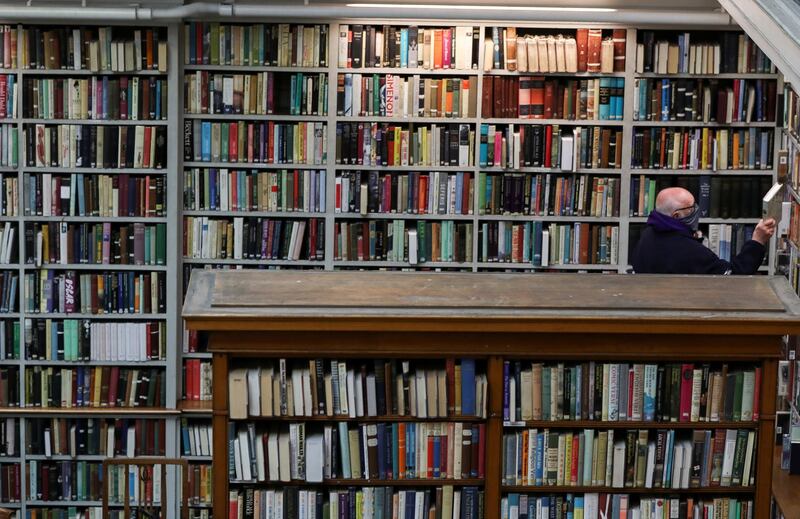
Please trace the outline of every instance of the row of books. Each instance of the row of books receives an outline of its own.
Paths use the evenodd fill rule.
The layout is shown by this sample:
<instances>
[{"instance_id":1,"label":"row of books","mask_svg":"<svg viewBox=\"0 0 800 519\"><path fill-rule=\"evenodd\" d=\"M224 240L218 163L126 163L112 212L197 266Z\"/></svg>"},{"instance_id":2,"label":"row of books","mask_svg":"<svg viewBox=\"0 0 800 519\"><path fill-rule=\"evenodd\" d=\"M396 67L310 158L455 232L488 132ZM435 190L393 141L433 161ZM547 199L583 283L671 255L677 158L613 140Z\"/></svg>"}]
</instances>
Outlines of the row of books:
<instances>
[{"instance_id":1,"label":"row of books","mask_svg":"<svg viewBox=\"0 0 800 519\"><path fill-rule=\"evenodd\" d=\"M166 275L160 272L115 272L81 273L71 270L57 272L53 270L43 270L25 274L24 287L25 312L33 313L134 314L162 313L166 311Z\"/></svg>"},{"instance_id":2,"label":"row of books","mask_svg":"<svg viewBox=\"0 0 800 519\"><path fill-rule=\"evenodd\" d=\"M560 73L575 73L579 72L602 73L623 72L625 67L626 29L606 30L605 37L602 29L578 28L574 33L560 34L531 34L527 28L499 27L491 27L491 35L487 34L484 44L483 68L485 72L495 69L521 72Z\"/></svg>"},{"instance_id":3,"label":"row of books","mask_svg":"<svg viewBox=\"0 0 800 519\"><path fill-rule=\"evenodd\" d=\"M465 215L473 213L474 188L473 176L466 172L449 173L443 172L410 172L406 174L384 173L377 171L343 171L336 177L335 188L335 213L358 213L364 215L368 213L448 214L458 214Z\"/></svg>"},{"instance_id":4,"label":"row of books","mask_svg":"<svg viewBox=\"0 0 800 519\"><path fill-rule=\"evenodd\" d=\"M567 128L563 133L558 125L511 125L503 126L482 124L480 130L479 166L484 167L496 167L518 169L522 167L540 167L574 171L578 169L613 168L622 168L622 129L596 126Z\"/></svg>"},{"instance_id":5,"label":"row of books","mask_svg":"<svg viewBox=\"0 0 800 519\"><path fill-rule=\"evenodd\" d=\"M294 362L280 359L276 365L271 363L257 367L231 369L228 376L229 410L231 420L245 419L249 416L334 416L365 417L410 416L421 418L435 418L451 416L486 416L487 380L485 373L476 373L475 359L448 359L443 367L392 360L377 360L367 362L314 359L307 362Z\"/></svg>"},{"instance_id":6,"label":"row of books","mask_svg":"<svg viewBox=\"0 0 800 519\"><path fill-rule=\"evenodd\" d=\"M484 478L486 430L486 424L412 422L358 424L351 428L344 421L336 425L313 426L305 423L292 423L285 426L258 429L254 424L229 424L228 437L228 473L230 480L235 482L270 481L320 483L330 479L362 480L453 479Z\"/></svg>"},{"instance_id":7,"label":"row of books","mask_svg":"<svg viewBox=\"0 0 800 519\"><path fill-rule=\"evenodd\" d=\"M241 211L292 212L296 211L325 213L326 209L326 170L273 170L267 171L218 168L192 168L184 170L184 209L198 211Z\"/></svg>"},{"instance_id":8,"label":"row of books","mask_svg":"<svg viewBox=\"0 0 800 519\"><path fill-rule=\"evenodd\" d=\"M140 217L162 217L166 215L166 196L165 179L163 175L132 175L124 173L110 175L77 173L65 174L41 173L43 174L25 174L23 178L23 198L22 211L25 216ZM17 184L12 177L9 181L3 201L6 205L8 214L12 211L16 214L18 203L16 192L8 192Z\"/></svg>"},{"instance_id":9,"label":"row of books","mask_svg":"<svg viewBox=\"0 0 800 519\"><path fill-rule=\"evenodd\" d=\"M488 262L529 263L536 266L583 265L607 264L616 266L618 259L619 227L615 225L592 224L584 222L577 222L570 224L549 223L540 221L528 222L515 222L493 221L480 223L478 239L479 253L479 261Z\"/></svg>"},{"instance_id":10,"label":"row of books","mask_svg":"<svg viewBox=\"0 0 800 519\"><path fill-rule=\"evenodd\" d=\"M777 86L777 82L760 79L752 80L736 79L729 82L721 82L715 79L656 79L636 78L634 82L634 96L633 117L634 121L665 121L678 120L726 123L775 121Z\"/></svg>"},{"instance_id":11,"label":"row of books","mask_svg":"<svg viewBox=\"0 0 800 519\"><path fill-rule=\"evenodd\" d=\"M475 130L468 124L439 124L412 126L402 126L393 123L336 123L336 164L385 166L432 165L446 165L466 167L474 164Z\"/></svg>"},{"instance_id":12,"label":"row of books","mask_svg":"<svg viewBox=\"0 0 800 519\"><path fill-rule=\"evenodd\" d=\"M478 190L478 210L481 215L521 214L540 216L574 216L619 217L620 180L618 177L606 177L591 175L580 175L562 176L547 174L528 174L510 173L496 174L479 173Z\"/></svg>"},{"instance_id":13,"label":"row of books","mask_svg":"<svg viewBox=\"0 0 800 519\"><path fill-rule=\"evenodd\" d=\"M24 80L22 96L22 113L25 118L84 120L166 120L168 109L167 101L168 95L167 79L154 76L149 77L129 76L94 76L90 78L32 78ZM0 89L3 89L3 76L0 76Z\"/></svg>"},{"instance_id":14,"label":"row of books","mask_svg":"<svg viewBox=\"0 0 800 519\"><path fill-rule=\"evenodd\" d=\"M0 369L0 407L17 407L19 402L19 369L16 367L4 367Z\"/></svg>"},{"instance_id":15,"label":"row of books","mask_svg":"<svg viewBox=\"0 0 800 519\"><path fill-rule=\"evenodd\" d=\"M112 362L123 361L133 362L165 359L167 339L165 322L95 322L88 320L25 319L25 358L35 360Z\"/></svg>"},{"instance_id":16,"label":"row of books","mask_svg":"<svg viewBox=\"0 0 800 519\"><path fill-rule=\"evenodd\" d=\"M184 125L184 159L189 161L245 163L324 164L327 159L327 125L321 122L282 123L271 121L261 121L215 122L195 120L185 120Z\"/></svg>"},{"instance_id":17,"label":"row of books","mask_svg":"<svg viewBox=\"0 0 800 519\"><path fill-rule=\"evenodd\" d=\"M696 518L737 517L751 519L755 516L753 500L729 497L704 498L698 497L639 497L635 495L598 493L548 495L511 493L502 498L501 519L547 519L560 512L585 519L659 519L692 517Z\"/></svg>"},{"instance_id":18,"label":"row of books","mask_svg":"<svg viewBox=\"0 0 800 519\"><path fill-rule=\"evenodd\" d=\"M483 516L484 491L479 487L454 487L449 484L433 489L401 489L377 486L322 490L305 489L300 487L287 487L280 489L238 489L229 491L228 510L228 519L267 519L275 517L290 517L300 519L310 519L316 517L334 517L342 519L376 519L394 517L402 517L406 519L426 519L432 517L444 519L477 519Z\"/></svg>"},{"instance_id":19,"label":"row of books","mask_svg":"<svg viewBox=\"0 0 800 519\"><path fill-rule=\"evenodd\" d=\"M637 32L638 39L636 55L636 73L676 74L763 73L775 73L775 68L768 57L762 52L748 36L740 32L723 31L694 34L687 32L657 32L645 30Z\"/></svg>"},{"instance_id":20,"label":"row of books","mask_svg":"<svg viewBox=\"0 0 800 519\"><path fill-rule=\"evenodd\" d=\"M141 506L146 509L150 507L160 508L162 495L162 485L167 484L161 480L164 476L162 464L153 465L115 465L108 467L108 478L103 483L105 496L110 504L121 506L127 501L133 506Z\"/></svg>"},{"instance_id":21,"label":"row of books","mask_svg":"<svg viewBox=\"0 0 800 519\"><path fill-rule=\"evenodd\" d=\"M212 456L213 434L213 429L209 423L202 421L194 421L190 422L185 418L181 418L181 451L184 456Z\"/></svg>"},{"instance_id":22,"label":"row of books","mask_svg":"<svg viewBox=\"0 0 800 519\"><path fill-rule=\"evenodd\" d=\"M324 259L325 222L323 218L313 218L306 220L290 220L267 218L253 218L235 217L231 219L217 219L206 217L184 217L184 229L183 252L184 257L209 259L317 260Z\"/></svg>"},{"instance_id":23,"label":"row of books","mask_svg":"<svg viewBox=\"0 0 800 519\"><path fill-rule=\"evenodd\" d=\"M190 114L234 114L257 115L275 114L288 115L328 115L328 82L327 73L307 74L302 73L286 74L270 72L263 72L252 74L226 74L198 71L184 76L184 112Z\"/></svg>"},{"instance_id":24,"label":"row of books","mask_svg":"<svg viewBox=\"0 0 800 519\"><path fill-rule=\"evenodd\" d=\"M0 360L5 359L20 359L20 346L21 342L20 337L20 326L18 321L12 320L0 320Z\"/></svg>"},{"instance_id":25,"label":"row of books","mask_svg":"<svg viewBox=\"0 0 800 519\"><path fill-rule=\"evenodd\" d=\"M446 69L469 70L478 68L480 32L478 27L465 26L447 27L420 27L413 25L406 27L400 27L388 25L379 26L356 24L349 25L340 24L338 30L338 68L370 68L374 67L435 70Z\"/></svg>"},{"instance_id":26,"label":"row of books","mask_svg":"<svg viewBox=\"0 0 800 519\"><path fill-rule=\"evenodd\" d=\"M412 264L428 262L472 262L472 245L473 227L472 223L448 221L409 221L398 219L396 220L373 220L354 222L337 222L335 228L334 259L345 261L383 261L408 262Z\"/></svg>"},{"instance_id":27,"label":"row of books","mask_svg":"<svg viewBox=\"0 0 800 519\"><path fill-rule=\"evenodd\" d=\"M25 407L48 408L57 408L118 407L122 408L139 407L163 407L166 402L166 392L165 373L163 369L153 368L139 369L114 366L104 366L65 368L37 365L25 371Z\"/></svg>"},{"instance_id":28,"label":"row of books","mask_svg":"<svg viewBox=\"0 0 800 519\"><path fill-rule=\"evenodd\" d=\"M9 264L17 259L18 256L17 251L17 227L7 221L4 224L0 233L0 261L4 264Z\"/></svg>"},{"instance_id":29,"label":"row of books","mask_svg":"<svg viewBox=\"0 0 800 519\"><path fill-rule=\"evenodd\" d=\"M18 83L15 75L7 74L2 74L0 77L0 119L14 118L18 118L18 94Z\"/></svg>"},{"instance_id":30,"label":"row of books","mask_svg":"<svg viewBox=\"0 0 800 519\"><path fill-rule=\"evenodd\" d=\"M654 210L656 194L662 189L674 186L682 187L693 193L698 204L701 217L722 218L759 218L761 214L760 202L762 193L766 193L771 185L771 179L767 177L724 177L709 175L665 177L666 176L650 177L643 175L635 175L631 177L630 200L630 216L647 216Z\"/></svg>"},{"instance_id":31,"label":"row of books","mask_svg":"<svg viewBox=\"0 0 800 519\"><path fill-rule=\"evenodd\" d=\"M2 271L0 274L0 313L17 312L17 307L18 274L11 271Z\"/></svg>"},{"instance_id":32,"label":"row of books","mask_svg":"<svg viewBox=\"0 0 800 519\"><path fill-rule=\"evenodd\" d=\"M210 401L212 393L212 367L211 362L205 361L198 359L185 359L183 365L183 399L194 401Z\"/></svg>"},{"instance_id":33,"label":"row of books","mask_svg":"<svg viewBox=\"0 0 800 519\"><path fill-rule=\"evenodd\" d=\"M18 68L17 54L18 38L18 27L8 24L0 26L0 63L2 63L2 68L8 69L11 68Z\"/></svg>"},{"instance_id":34,"label":"row of books","mask_svg":"<svg viewBox=\"0 0 800 519\"><path fill-rule=\"evenodd\" d=\"M574 79L546 79L542 76L524 77L484 76L483 84L482 118L558 119L583 120L623 120L624 78Z\"/></svg>"},{"instance_id":35,"label":"row of books","mask_svg":"<svg viewBox=\"0 0 800 519\"><path fill-rule=\"evenodd\" d=\"M738 255L745 243L751 240L755 226L754 225L734 224L710 224L708 228L707 243L704 241L708 247L722 259L727 261L731 261Z\"/></svg>"},{"instance_id":36,"label":"row of books","mask_svg":"<svg viewBox=\"0 0 800 519\"><path fill-rule=\"evenodd\" d=\"M783 116L782 125L796 136L796 135L800 135L800 98L791 85L785 85L784 89Z\"/></svg>"},{"instance_id":37,"label":"row of books","mask_svg":"<svg viewBox=\"0 0 800 519\"><path fill-rule=\"evenodd\" d=\"M62 124L36 124L25 126L23 130L24 150L24 164L29 167L100 168L166 168L167 152L167 134L165 126L129 126Z\"/></svg>"},{"instance_id":38,"label":"row of books","mask_svg":"<svg viewBox=\"0 0 800 519\"><path fill-rule=\"evenodd\" d=\"M194 519L210 519L210 508L212 504L213 486L213 466L209 464L191 464L188 468L188 504L203 507L200 511L195 510L193 515L189 515ZM205 511L205 515L201 514Z\"/></svg>"},{"instance_id":39,"label":"row of books","mask_svg":"<svg viewBox=\"0 0 800 519\"><path fill-rule=\"evenodd\" d=\"M20 428L18 419L14 417L7 417L0 420L0 455L5 456L16 456L19 451L19 432Z\"/></svg>"},{"instance_id":40,"label":"row of books","mask_svg":"<svg viewBox=\"0 0 800 519\"><path fill-rule=\"evenodd\" d=\"M504 420L512 422L523 420L541 420L548 421L571 420L668 422L686 422L755 421L759 419L761 368L747 369L737 366L701 364L646 364L608 363L550 364L504 361Z\"/></svg>"},{"instance_id":41,"label":"row of books","mask_svg":"<svg viewBox=\"0 0 800 519\"><path fill-rule=\"evenodd\" d=\"M126 72L152 70L165 73L168 65L166 35L157 28L143 30L114 27L77 28L71 29L63 26L55 28L34 26L20 28L17 38L18 63L22 69L62 69L89 70L97 72ZM12 51L14 46L12 31Z\"/></svg>"},{"instance_id":42,"label":"row of books","mask_svg":"<svg viewBox=\"0 0 800 519\"><path fill-rule=\"evenodd\" d=\"M561 432L549 430L527 429L505 433L503 437L503 485L560 486L631 488L666 488L677 489L750 486L754 484L756 437L756 430L728 429L683 431L669 430L602 430L586 429L581 432Z\"/></svg>"},{"instance_id":43,"label":"row of books","mask_svg":"<svg viewBox=\"0 0 800 519\"><path fill-rule=\"evenodd\" d=\"M662 127L643 128L634 128L631 163L633 168L657 169L718 170L760 169L764 170L772 168L773 161L774 133L772 129L748 128L742 129L688 128Z\"/></svg>"},{"instance_id":44,"label":"row of books","mask_svg":"<svg viewBox=\"0 0 800 519\"><path fill-rule=\"evenodd\" d=\"M102 463L98 462L68 460L62 461L47 461L29 460L22 470L19 465L0 465L0 498L3 502L38 501L101 500L102 492L103 470ZM23 485L21 479L23 469L27 485Z\"/></svg>"},{"instance_id":45,"label":"row of books","mask_svg":"<svg viewBox=\"0 0 800 519\"><path fill-rule=\"evenodd\" d=\"M277 66L282 67L296 66L301 67L326 67L328 51L328 26L324 24L313 25L291 24L265 24L261 23L248 25L222 24L215 22L191 22L184 25L184 64L189 65Z\"/></svg>"},{"instance_id":46,"label":"row of books","mask_svg":"<svg viewBox=\"0 0 800 519\"><path fill-rule=\"evenodd\" d=\"M136 456L163 456L165 451L165 420L116 418L47 418L26 420L25 446L28 454L50 456L94 456L98 455L135 457Z\"/></svg>"},{"instance_id":47,"label":"row of books","mask_svg":"<svg viewBox=\"0 0 800 519\"><path fill-rule=\"evenodd\" d=\"M477 78L462 78L452 77L440 78L422 77L418 74L411 76L401 76L389 74L353 74L347 73L338 75L337 92L337 114L341 116L373 116L405 118L417 117L468 118L477 116Z\"/></svg>"},{"instance_id":48,"label":"row of books","mask_svg":"<svg viewBox=\"0 0 800 519\"><path fill-rule=\"evenodd\" d=\"M0 124L0 166L14 168L18 167L19 163L19 133L16 125L8 124Z\"/></svg>"},{"instance_id":49,"label":"row of books","mask_svg":"<svg viewBox=\"0 0 800 519\"><path fill-rule=\"evenodd\" d=\"M38 266L59 264L132 265L166 265L166 224L162 223L147 225L143 223L123 224L99 223L35 222L26 229L25 243L26 263Z\"/></svg>"}]
</instances>

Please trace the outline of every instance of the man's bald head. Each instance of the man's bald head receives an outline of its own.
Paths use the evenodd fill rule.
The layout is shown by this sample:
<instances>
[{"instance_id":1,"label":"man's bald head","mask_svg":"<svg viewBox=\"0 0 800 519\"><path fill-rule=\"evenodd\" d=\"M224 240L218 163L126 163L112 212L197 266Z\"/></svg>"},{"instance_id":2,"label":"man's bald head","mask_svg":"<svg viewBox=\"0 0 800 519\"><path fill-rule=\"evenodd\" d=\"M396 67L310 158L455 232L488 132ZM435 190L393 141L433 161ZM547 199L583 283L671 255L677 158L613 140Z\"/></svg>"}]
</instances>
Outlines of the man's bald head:
<instances>
[{"instance_id":1,"label":"man's bald head","mask_svg":"<svg viewBox=\"0 0 800 519\"><path fill-rule=\"evenodd\" d=\"M655 207L656 211L667 216L675 216L675 212L681 209L688 208L694 205L695 201L693 195L686 189L678 187L673 187L664 189L658 193Z\"/></svg>"}]
</instances>

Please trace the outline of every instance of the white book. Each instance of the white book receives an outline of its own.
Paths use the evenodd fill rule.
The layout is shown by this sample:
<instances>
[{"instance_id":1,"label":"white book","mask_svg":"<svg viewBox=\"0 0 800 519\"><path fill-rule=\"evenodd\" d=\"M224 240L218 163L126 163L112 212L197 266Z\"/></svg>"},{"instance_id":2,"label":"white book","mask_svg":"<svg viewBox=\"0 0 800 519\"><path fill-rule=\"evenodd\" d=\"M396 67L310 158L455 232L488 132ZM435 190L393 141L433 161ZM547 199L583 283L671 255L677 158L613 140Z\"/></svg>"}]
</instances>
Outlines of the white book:
<instances>
[{"instance_id":1,"label":"white book","mask_svg":"<svg viewBox=\"0 0 800 519\"><path fill-rule=\"evenodd\" d=\"M375 375L374 373L368 373L366 379L367 399L367 416L377 416L376 384Z\"/></svg>"},{"instance_id":2,"label":"white book","mask_svg":"<svg viewBox=\"0 0 800 519\"><path fill-rule=\"evenodd\" d=\"M291 480L291 470L292 464L291 462L290 435L288 431L283 431L278 434L278 453L279 481L288 482ZM274 458L270 457L271 461Z\"/></svg>"},{"instance_id":3,"label":"white book","mask_svg":"<svg viewBox=\"0 0 800 519\"><path fill-rule=\"evenodd\" d=\"M250 416L260 416L261 412L260 391L260 368L256 367L257 368L248 368L247 372L248 410Z\"/></svg>"},{"instance_id":4,"label":"white book","mask_svg":"<svg viewBox=\"0 0 800 519\"><path fill-rule=\"evenodd\" d=\"M306 463L306 482L322 483L324 474L324 466L327 462L324 450L324 437L322 433L314 433L306 435L306 445L305 449Z\"/></svg>"},{"instance_id":5,"label":"white book","mask_svg":"<svg viewBox=\"0 0 800 519\"><path fill-rule=\"evenodd\" d=\"M692 460L693 446L691 441L687 440L683 442L684 446L683 451L683 461L680 485L680 488L685 489L689 488L689 483L692 466Z\"/></svg>"},{"instance_id":6,"label":"white book","mask_svg":"<svg viewBox=\"0 0 800 519\"><path fill-rule=\"evenodd\" d=\"M673 449L673 461L671 479L671 488L681 488L681 482L682 476L685 446L683 442L677 442Z\"/></svg>"},{"instance_id":7,"label":"white book","mask_svg":"<svg viewBox=\"0 0 800 519\"><path fill-rule=\"evenodd\" d=\"M303 416L304 412L303 403L304 403L303 390L303 378L302 369L292 369L291 373L292 395L294 407L289 409L289 416Z\"/></svg>"},{"instance_id":8,"label":"white book","mask_svg":"<svg viewBox=\"0 0 800 519\"><path fill-rule=\"evenodd\" d=\"M234 445L233 449L234 453L234 464L235 480L239 481L243 480L242 469L242 461L240 453L241 451L239 438L235 437L233 441Z\"/></svg>"},{"instance_id":9,"label":"white book","mask_svg":"<svg viewBox=\"0 0 800 519\"><path fill-rule=\"evenodd\" d=\"M268 479L271 481L276 481L280 479L280 463L274 460L279 460L279 444L278 435L275 430L271 430L268 435L267 450L268 459L271 461L268 467Z\"/></svg>"},{"instance_id":10,"label":"white book","mask_svg":"<svg viewBox=\"0 0 800 519\"><path fill-rule=\"evenodd\" d=\"M256 448L255 459L256 457L256 479L261 482L266 480L267 473L266 473L268 469L265 465L265 461L266 461L264 449L263 434L258 434L255 444Z\"/></svg>"},{"instance_id":11,"label":"white book","mask_svg":"<svg viewBox=\"0 0 800 519\"><path fill-rule=\"evenodd\" d=\"M735 451L737 436L737 430L733 429L728 429L726 433L723 461L720 486L725 487L731 486L731 482Z\"/></svg>"},{"instance_id":12,"label":"white book","mask_svg":"<svg viewBox=\"0 0 800 519\"><path fill-rule=\"evenodd\" d=\"M617 488L624 488L625 470L625 442L620 441L613 444L613 458L612 487Z\"/></svg>"},{"instance_id":13,"label":"white book","mask_svg":"<svg viewBox=\"0 0 800 519\"><path fill-rule=\"evenodd\" d=\"M656 447L655 442L649 442L648 445L646 470L645 487L648 488L653 488L653 483L655 464L655 459Z\"/></svg>"},{"instance_id":14,"label":"white book","mask_svg":"<svg viewBox=\"0 0 800 519\"><path fill-rule=\"evenodd\" d=\"M309 368L302 369L303 409L303 416L312 416L313 405L313 401L311 391L311 374Z\"/></svg>"},{"instance_id":15,"label":"white book","mask_svg":"<svg viewBox=\"0 0 800 519\"><path fill-rule=\"evenodd\" d=\"M354 397L355 413L357 417L363 417L365 412L364 405L364 400L362 376L361 372L354 372Z\"/></svg>"},{"instance_id":16,"label":"white book","mask_svg":"<svg viewBox=\"0 0 800 519\"><path fill-rule=\"evenodd\" d=\"M253 475L251 472L251 458L250 445L247 430L240 430L238 433L238 445L239 449L238 454L240 458L242 475L242 480L249 481L253 479Z\"/></svg>"}]
</instances>

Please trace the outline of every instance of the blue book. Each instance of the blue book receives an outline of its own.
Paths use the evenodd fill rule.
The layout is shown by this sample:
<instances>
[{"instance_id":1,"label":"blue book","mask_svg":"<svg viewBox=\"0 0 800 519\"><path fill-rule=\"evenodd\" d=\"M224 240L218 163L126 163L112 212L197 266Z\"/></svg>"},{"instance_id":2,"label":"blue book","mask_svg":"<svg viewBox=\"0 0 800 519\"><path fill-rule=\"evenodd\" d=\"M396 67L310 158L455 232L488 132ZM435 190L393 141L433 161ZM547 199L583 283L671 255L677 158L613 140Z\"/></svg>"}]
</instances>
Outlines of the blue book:
<instances>
[{"instance_id":1,"label":"blue book","mask_svg":"<svg viewBox=\"0 0 800 519\"><path fill-rule=\"evenodd\" d=\"M609 119L610 109L610 102L611 82L611 78L601 78L599 86L600 90L598 113L598 119L603 120Z\"/></svg>"},{"instance_id":2,"label":"blue book","mask_svg":"<svg viewBox=\"0 0 800 519\"><path fill-rule=\"evenodd\" d=\"M532 257L532 264L536 266L541 266L542 242L542 233L543 223L540 221L533 222L532 241L533 254Z\"/></svg>"},{"instance_id":3,"label":"blue book","mask_svg":"<svg viewBox=\"0 0 800 519\"><path fill-rule=\"evenodd\" d=\"M502 43L501 41L499 28L495 26L496 27L492 27L493 56L493 61L494 69L501 69L500 56L500 47Z\"/></svg>"},{"instance_id":4,"label":"blue book","mask_svg":"<svg viewBox=\"0 0 800 519\"><path fill-rule=\"evenodd\" d=\"M155 81L156 88L155 107L155 119L162 119L161 93L162 91L162 81Z\"/></svg>"},{"instance_id":5,"label":"blue book","mask_svg":"<svg viewBox=\"0 0 800 519\"><path fill-rule=\"evenodd\" d=\"M458 172L456 175L456 199L455 210L457 214L462 214L463 192L463 172Z\"/></svg>"},{"instance_id":6,"label":"blue book","mask_svg":"<svg viewBox=\"0 0 800 519\"><path fill-rule=\"evenodd\" d=\"M102 81L102 93L100 105L101 107L100 114L94 114L102 119L106 119L109 117L108 112L108 95L109 85L108 76L103 76ZM127 97L127 92L125 92L125 96Z\"/></svg>"},{"instance_id":7,"label":"blue book","mask_svg":"<svg viewBox=\"0 0 800 519\"><path fill-rule=\"evenodd\" d=\"M343 479L350 479L353 477L351 471L350 462L349 439L347 427L347 422L339 422L338 427L339 436L340 456Z\"/></svg>"},{"instance_id":8,"label":"blue book","mask_svg":"<svg viewBox=\"0 0 800 519\"><path fill-rule=\"evenodd\" d=\"M509 517L517 517L519 512L519 494L515 493L508 494Z\"/></svg>"},{"instance_id":9,"label":"blue book","mask_svg":"<svg viewBox=\"0 0 800 519\"><path fill-rule=\"evenodd\" d=\"M534 480L534 486L540 486L543 484L544 466L544 433L537 433L535 439L535 457Z\"/></svg>"},{"instance_id":10,"label":"blue book","mask_svg":"<svg viewBox=\"0 0 800 519\"><path fill-rule=\"evenodd\" d=\"M182 432L183 446L183 455L188 456L193 454L190 450L190 443L189 430L188 425L184 422L181 428Z\"/></svg>"},{"instance_id":11,"label":"blue book","mask_svg":"<svg viewBox=\"0 0 800 519\"><path fill-rule=\"evenodd\" d=\"M211 161L211 122L203 121L201 127L201 157L202 161Z\"/></svg>"},{"instance_id":12,"label":"blue book","mask_svg":"<svg viewBox=\"0 0 800 519\"><path fill-rule=\"evenodd\" d=\"M408 68L408 28L402 28L400 32L400 68Z\"/></svg>"},{"instance_id":13,"label":"blue book","mask_svg":"<svg viewBox=\"0 0 800 519\"><path fill-rule=\"evenodd\" d=\"M671 81L668 79L663 79L662 82L661 110L661 121L668 121L670 118L670 102L671 98L670 91Z\"/></svg>"},{"instance_id":14,"label":"blue book","mask_svg":"<svg viewBox=\"0 0 800 519\"><path fill-rule=\"evenodd\" d=\"M377 423L377 444L378 460L377 458L378 466L378 478L383 479L389 477L389 468L386 463L385 453L387 445L386 438L386 423Z\"/></svg>"},{"instance_id":15,"label":"blue book","mask_svg":"<svg viewBox=\"0 0 800 519\"><path fill-rule=\"evenodd\" d=\"M467 416L472 416L476 415L475 402L475 359L461 359L461 368L462 376L461 380L462 410L462 415Z\"/></svg>"},{"instance_id":16,"label":"blue book","mask_svg":"<svg viewBox=\"0 0 800 519\"><path fill-rule=\"evenodd\" d=\"M624 90L625 78L617 78L617 95L616 97L617 101L616 116L616 120L622 120L624 116Z\"/></svg>"},{"instance_id":17,"label":"blue book","mask_svg":"<svg viewBox=\"0 0 800 519\"><path fill-rule=\"evenodd\" d=\"M480 148L479 165L482 167L486 167L488 163L488 125L482 123L480 131ZM487 181L490 177L487 177ZM488 196L486 200L489 200Z\"/></svg>"},{"instance_id":18,"label":"blue book","mask_svg":"<svg viewBox=\"0 0 800 519\"><path fill-rule=\"evenodd\" d=\"M503 421L510 421L510 411L509 407L510 393L510 361L504 361L503 368L503 382L504 386L503 395Z\"/></svg>"},{"instance_id":19,"label":"blue book","mask_svg":"<svg viewBox=\"0 0 800 519\"><path fill-rule=\"evenodd\" d=\"M441 453L441 436L433 436L433 467L430 467L434 478L439 478L441 473L440 467Z\"/></svg>"},{"instance_id":20,"label":"blue book","mask_svg":"<svg viewBox=\"0 0 800 519\"><path fill-rule=\"evenodd\" d=\"M320 212L326 212L326 171L321 169L318 173L318 177L319 186L318 184L317 210Z\"/></svg>"},{"instance_id":21,"label":"blue book","mask_svg":"<svg viewBox=\"0 0 800 519\"><path fill-rule=\"evenodd\" d=\"M684 38L684 34L681 32L678 36L678 56L679 60L678 67L678 71L683 74L684 70L685 64L683 59L685 46L686 42Z\"/></svg>"}]
</instances>

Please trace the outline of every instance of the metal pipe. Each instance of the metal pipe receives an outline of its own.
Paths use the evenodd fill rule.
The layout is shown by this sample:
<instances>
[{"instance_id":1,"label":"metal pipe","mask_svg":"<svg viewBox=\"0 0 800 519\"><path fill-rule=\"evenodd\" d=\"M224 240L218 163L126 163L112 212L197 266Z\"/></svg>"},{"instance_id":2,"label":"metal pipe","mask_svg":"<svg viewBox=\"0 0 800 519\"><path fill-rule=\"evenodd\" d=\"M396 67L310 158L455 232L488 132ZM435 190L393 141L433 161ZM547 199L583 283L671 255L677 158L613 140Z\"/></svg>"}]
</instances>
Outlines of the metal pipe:
<instances>
[{"instance_id":1,"label":"metal pipe","mask_svg":"<svg viewBox=\"0 0 800 519\"><path fill-rule=\"evenodd\" d=\"M97 22L108 21L165 20L177 20L204 16L235 17L247 18L306 19L378 18L387 19L405 19L419 17L420 12L391 6L384 7L348 7L343 4L314 5L288 4L250 5L226 4L211 2L195 2L181 6L165 7L123 7L119 8L73 7L46 7L32 6L0 7L0 20L75 20ZM460 19L533 22L571 22L700 26L730 25L734 22L727 13L719 11L682 11L630 9L602 12L512 10L498 5L498 9L449 9L445 7L424 9L424 18L453 20Z\"/></svg>"}]
</instances>

